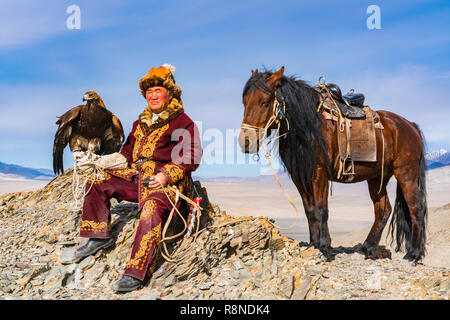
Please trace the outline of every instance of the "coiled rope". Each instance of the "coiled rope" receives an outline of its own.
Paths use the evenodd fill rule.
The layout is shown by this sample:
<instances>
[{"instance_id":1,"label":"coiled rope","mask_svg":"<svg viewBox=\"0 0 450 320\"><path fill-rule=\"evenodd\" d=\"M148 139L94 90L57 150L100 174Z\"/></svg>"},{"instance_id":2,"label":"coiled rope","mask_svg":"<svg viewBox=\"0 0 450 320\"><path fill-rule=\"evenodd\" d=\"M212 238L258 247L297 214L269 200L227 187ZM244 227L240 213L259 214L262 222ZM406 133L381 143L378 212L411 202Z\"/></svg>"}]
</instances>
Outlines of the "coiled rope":
<instances>
[{"instance_id":1,"label":"coiled rope","mask_svg":"<svg viewBox=\"0 0 450 320\"><path fill-rule=\"evenodd\" d=\"M90 174L83 180L81 175L78 172L79 166L76 160L73 167L72 182L72 192L74 200L73 206L77 209L81 209L85 196L89 193L93 186L95 182L97 175L97 170L102 170L101 168L97 168L93 163L93 172ZM86 190L86 186L90 178L92 182L87 191ZM83 183L79 182L83 181Z\"/></svg>"},{"instance_id":2,"label":"coiled rope","mask_svg":"<svg viewBox=\"0 0 450 320\"><path fill-rule=\"evenodd\" d=\"M280 227L273 223L268 221L271 225L281 230L289 230L293 228L297 223L299 219L298 210L291 198L286 191L281 183L277 174L272 165L271 160L271 156L267 149L268 131L273 124L277 124L277 131L278 133L281 125L279 118L284 119L287 124L287 131L283 134L277 136L270 141L272 142L285 136L290 132L290 127L289 122L285 114L285 105L284 100L282 106L279 102L276 96L275 96L272 110L272 114L264 128L259 127L251 125L244 123L240 124L242 129L261 130L263 134L259 140L261 143L266 157L272 170L273 174L284 194L287 199L295 211L295 220L293 224L286 228Z\"/></svg>"}]
</instances>

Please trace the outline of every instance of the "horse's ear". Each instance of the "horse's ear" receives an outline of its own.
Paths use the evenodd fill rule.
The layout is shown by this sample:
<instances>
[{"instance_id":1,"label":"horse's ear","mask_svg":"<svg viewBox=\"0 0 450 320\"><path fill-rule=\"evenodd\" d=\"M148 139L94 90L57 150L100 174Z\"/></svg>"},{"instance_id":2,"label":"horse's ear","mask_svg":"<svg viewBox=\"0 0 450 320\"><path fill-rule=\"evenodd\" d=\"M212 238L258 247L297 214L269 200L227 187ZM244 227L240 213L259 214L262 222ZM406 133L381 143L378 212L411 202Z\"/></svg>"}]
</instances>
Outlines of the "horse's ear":
<instances>
[{"instance_id":1,"label":"horse's ear","mask_svg":"<svg viewBox=\"0 0 450 320\"><path fill-rule=\"evenodd\" d=\"M282 77L284 73L284 66L267 78L267 83L274 91L276 88L280 83Z\"/></svg>"},{"instance_id":2,"label":"horse's ear","mask_svg":"<svg viewBox=\"0 0 450 320\"><path fill-rule=\"evenodd\" d=\"M252 76L254 76L258 73L258 69L254 69L256 70L251 70L252 74Z\"/></svg>"}]
</instances>

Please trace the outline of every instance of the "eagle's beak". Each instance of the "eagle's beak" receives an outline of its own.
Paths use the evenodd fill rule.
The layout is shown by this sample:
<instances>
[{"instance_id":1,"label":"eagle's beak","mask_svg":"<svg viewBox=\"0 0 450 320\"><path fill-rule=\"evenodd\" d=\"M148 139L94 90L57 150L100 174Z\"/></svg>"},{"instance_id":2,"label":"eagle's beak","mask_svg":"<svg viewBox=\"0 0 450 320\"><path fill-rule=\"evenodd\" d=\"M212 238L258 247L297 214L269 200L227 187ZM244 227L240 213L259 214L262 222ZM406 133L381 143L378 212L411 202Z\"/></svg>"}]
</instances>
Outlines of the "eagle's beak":
<instances>
[{"instance_id":1,"label":"eagle's beak","mask_svg":"<svg viewBox=\"0 0 450 320\"><path fill-rule=\"evenodd\" d=\"M89 95L85 94L83 97L83 101L85 101L90 100Z\"/></svg>"}]
</instances>

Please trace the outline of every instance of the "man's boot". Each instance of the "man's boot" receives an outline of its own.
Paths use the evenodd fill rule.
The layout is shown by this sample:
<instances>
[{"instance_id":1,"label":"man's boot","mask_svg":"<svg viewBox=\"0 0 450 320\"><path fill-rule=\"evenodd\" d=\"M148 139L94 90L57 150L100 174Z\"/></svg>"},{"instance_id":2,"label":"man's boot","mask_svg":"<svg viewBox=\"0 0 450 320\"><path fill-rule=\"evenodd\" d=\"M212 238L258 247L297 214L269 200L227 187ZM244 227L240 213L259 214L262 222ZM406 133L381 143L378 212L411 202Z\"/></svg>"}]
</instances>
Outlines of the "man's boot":
<instances>
[{"instance_id":1,"label":"man's boot","mask_svg":"<svg viewBox=\"0 0 450 320\"><path fill-rule=\"evenodd\" d=\"M114 238L101 239L93 238L92 238L88 240L88 241L84 246L80 247L76 250L74 254L76 258L80 260L88 256L93 255L99 251L101 249L105 249L110 247L115 243Z\"/></svg>"},{"instance_id":2,"label":"man's boot","mask_svg":"<svg viewBox=\"0 0 450 320\"><path fill-rule=\"evenodd\" d=\"M127 292L135 290L140 288L143 286L144 282L131 276L124 275L120 280L114 283L111 287L114 291L121 292Z\"/></svg>"}]
</instances>

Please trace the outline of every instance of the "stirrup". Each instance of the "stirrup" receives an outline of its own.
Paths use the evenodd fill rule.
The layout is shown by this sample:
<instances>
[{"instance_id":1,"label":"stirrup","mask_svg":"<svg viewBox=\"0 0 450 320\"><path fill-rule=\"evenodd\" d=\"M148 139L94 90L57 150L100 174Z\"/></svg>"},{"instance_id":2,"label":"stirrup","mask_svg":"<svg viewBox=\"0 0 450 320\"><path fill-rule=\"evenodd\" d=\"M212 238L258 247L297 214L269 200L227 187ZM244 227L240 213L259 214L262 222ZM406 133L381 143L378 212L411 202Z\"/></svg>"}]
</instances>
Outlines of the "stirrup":
<instances>
[{"instance_id":1,"label":"stirrup","mask_svg":"<svg viewBox=\"0 0 450 320\"><path fill-rule=\"evenodd\" d=\"M354 167L354 162L351 158L350 161L349 166L346 170L345 166L347 161L347 159L345 159L343 165L343 175L353 175L355 174Z\"/></svg>"}]
</instances>

